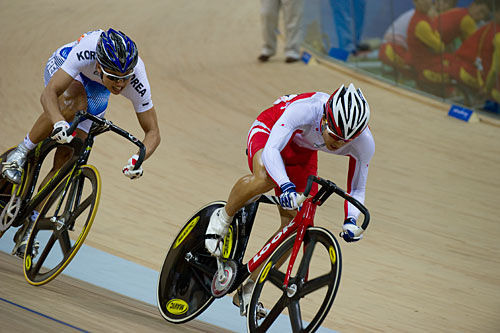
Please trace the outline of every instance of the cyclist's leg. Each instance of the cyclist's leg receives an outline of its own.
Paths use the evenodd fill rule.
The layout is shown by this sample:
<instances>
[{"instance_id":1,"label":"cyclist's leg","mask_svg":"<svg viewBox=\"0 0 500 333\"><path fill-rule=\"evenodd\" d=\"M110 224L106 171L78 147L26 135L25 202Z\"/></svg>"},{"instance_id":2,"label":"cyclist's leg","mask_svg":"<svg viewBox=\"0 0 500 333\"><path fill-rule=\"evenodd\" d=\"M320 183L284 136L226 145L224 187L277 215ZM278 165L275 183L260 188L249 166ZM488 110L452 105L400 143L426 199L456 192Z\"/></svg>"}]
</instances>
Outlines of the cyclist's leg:
<instances>
[{"instance_id":1,"label":"cyclist's leg","mask_svg":"<svg viewBox=\"0 0 500 333\"><path fill-rule=\"evenodd\" d=\"M226 212L230 216L234 216L238 210L242 208L245 204L253 198L274 188L276 185L269 176L261 159L262 149L253 156L252 163L253 166L252 173L242 177L236 182L231 191L225 207Z\"/></svg>"},{"instance_id":2,"label":"cyclist's leg","mask_svg":"<svg viewBox=\"0 0 500 333\"><path fill-rule=\"evenodd\" d=\"M307 177L312 174L317 175L317 152L296 147L293 143L284 149L282 154L285 164L285 168L291 182L295 184L298 192L304 192L307 182ZM297 214L297 210L286 210L279 206L278 207L281 224L269 239L270 240L287 225L288 225ZM256 280L263 266L261 265L251 273L249 283ZM282 256L276 264L277 268L281 267L288 257L290 252ZM317 184L312 188L310 194L314 195L317 191ZM236 295L233 299L233 303L239 304ZM280 194L279 188L275 187L276 196ZM265 172L265 169L262 164L261 171ZM249 295L242 295L247 299L249 299ZM246 299L244 303L248 303ZM251 288L245 288L248 290Z\"/></svg>"},{"instance_id":3,"label":"cyclist's leg","mask_svg":"<svg viewBox=\"0 0 500 333\"><path fill-rule=\"evenodd\" d=\"M58 102L60 110L65 119L69 122L73 120L74 116L77 111L86 109L87 105L87 97L85 89L81 82L74 80L62 95L58 97ZM53 161L53 165L48 174L44 177L39 185L39 189L43 188L46 184L64 164L71 158L73 151L68 147L61 146L56 149ZM45 113L39 116L28 135L32 142L39 142L49 136L52 130L52 123ZM17 250L18 256L23 256L27 242L33 225L38 215L39 210L45 204L45 199L35 209L33 213L28 219L29 226L24 233L20 244ZM76 129L76 136L82 139L86 139L87 133L80 129Z\"/></svg>"},{"instance_id":4,"label":"cyclist's leg","mask_svg":"<svg viewBox=\"0 0 500 333\"><path fill-rule=\"evenodd\" d=\"M63 94L59 98L59 106L62 114L67 121L70 122L74 119L75 113L79 110L85 110L87 107L87 98L85 89L80 81L74 80ZM72 157L72 148L61 146L56 149L53 161L53 165L51 169L41 182L39 188L40 189L45 185L64 164L67 161ZM29 134L30 139L34 142L39 142L49 136L52 130L52 125L50 119L43 113L36 121ZM75 136L83 140L87 137L87 132L77 128ZM40 207L44 204L41 202Z\"/></svg>"},{"instance_id":5,"label":"cyclist's leg","mask_svg":"<svg viewBox=\"0 0 500 333\"><path fill-rule=\"evenodd\" d=\"M27 154L40 142L49 136L53 128L52 123L46 113L42 113L35 122L31 129L28 133L25 138L8 157L3 168L2 172L6 178L15 183L19 183L21 178L21 172L25 162ZM87 104L86 99L86 93L84 87L81 82L74 80L63 94L58 98L58 102L61 112L67 121L72 121L77 110L86 109Z\"/></svg>"},{"instance_id":6,"label":"cyclist's leg","mask_svg":"<svg viewBox=\"0 0 500 333\"><path fill-rule=\"evenodd\" d=\"M79 110L85 110L87 107L87 98L84 86L78 80L74 80L66 90L64 93L59 96L58 101L59 108L66 121L70 122L73 120L75 113ZM48 116L43 112L38 118L32 127L29 133L29 137L32 142L36 144L48 137L52 131L53 125Z\"/></svg>"}]
</instances>

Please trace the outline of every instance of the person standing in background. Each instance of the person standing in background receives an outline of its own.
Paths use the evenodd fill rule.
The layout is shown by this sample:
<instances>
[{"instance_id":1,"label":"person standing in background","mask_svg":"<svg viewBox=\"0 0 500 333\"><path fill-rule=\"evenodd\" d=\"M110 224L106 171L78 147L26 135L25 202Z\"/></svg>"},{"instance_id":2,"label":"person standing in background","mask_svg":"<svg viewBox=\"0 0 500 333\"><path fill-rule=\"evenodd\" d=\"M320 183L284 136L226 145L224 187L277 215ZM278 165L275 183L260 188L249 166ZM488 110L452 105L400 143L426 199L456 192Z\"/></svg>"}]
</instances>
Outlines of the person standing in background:
<instances>
[{"instance_id":1,"label":"person standing in background","mask_svg":"<svg viewBox=\"0 0 500 333\"><path fill-rule=\"evenodd\" d=\"M279 17L280 7L283 11L285 31L285 63L293 63L300 60L300 45L302 41L302 31L301 27L303 12L303 0L261 0L261 13L262 27L263 45L260 56L257 58L261 62L267 62L270 58L276 54Z\"/></svg>"},{"instance_id":2,"label":"person standing in background","mask_svg":"<svg viewBox=\"0 0 500 333\"><path fill-rule=\"evenodd\" d=\"M366 0L330 0L330 4L332 9L338 38L338 48L346 51L351 54L356 54L360 51L365 51L369 50L369 46L360 42L364 24Z\"/></svg>"}]
</instances>

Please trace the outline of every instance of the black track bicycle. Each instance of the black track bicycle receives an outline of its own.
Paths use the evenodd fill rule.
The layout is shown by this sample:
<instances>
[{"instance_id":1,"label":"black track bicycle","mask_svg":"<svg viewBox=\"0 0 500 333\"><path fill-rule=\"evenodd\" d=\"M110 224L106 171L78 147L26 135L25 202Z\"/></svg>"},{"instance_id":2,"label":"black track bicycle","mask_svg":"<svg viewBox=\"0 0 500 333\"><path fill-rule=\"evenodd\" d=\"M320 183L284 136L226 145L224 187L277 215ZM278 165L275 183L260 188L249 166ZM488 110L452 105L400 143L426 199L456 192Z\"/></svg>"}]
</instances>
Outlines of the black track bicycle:
<instances>
[{"instance_id":1,"label":"black track bicycle","mask_svg":"<svg viewBox=\"0 0 500 333\"><path fill-rule=\"evenodd\" d=\"M98 170L87 162L96 136L109 131L120 135L139 147L139 157L135 167L140 168L145 156L145 148L142 142L126 131L115 125L110 121L82 111L78 111L67 133L73 133L79 123L87 118L93 122L86 140L75 138L65 146L73 149L73 155L53 177L37 192L37 182L43 165L48 155L62 145L49 138L43 141L29 153L22 174L22 179L20 185L15 185L0 177L0 238L10 226L20 227L14 238L16 244L11 254L15 254L25 233L30 233L24 256L24 275L29 284L38 286L48 283L56 277L67 267L82 245L89 232L97 212L101 189L101 180ZM41 207L38 217L30 230L28 219L34 209ZM5 161L12 148L0 155L0 162Z\"/></svg>"},{"instance_id":2,"label":"black track bicycle","mask_svg":"<svg viewBox=\"0 0 500 333\"><path fill-rule=\"evenodd\" d=\"M303 197L303 205L295 218L263 246L247 263L243 263L246 249L260 203L279 204L279 197L263 195L257 200L245 206L235 215L224 241L221 258L213 257L205 248L204 239L210 217L214 210L225 205L223 201L213 202L203 207L193 214L176 237L167 254L158 280L157 295L158 308L163 318L172 323L180 324L192 320L204 311L215 299L237 290L241 300L241 286L254 270L263 266L255 284L247 311L247 327L249 332L265 332L279 322L288 324L288 331L299 332L312 332L318 329L328 313L334 301L340 282L342 262L340 247L334 235L325 228L314 226L314 218L317 207L322 205L333 193L352 203L365 216L361 228L365 231L369 223L370 216L366 207L332 182L315 176L310 176ZM314 182L321 186L313 197L307 197ZM288 265L280 265L288 260ZM280 314L288 314L288 318Z\"/></svg>"}]
</instances>

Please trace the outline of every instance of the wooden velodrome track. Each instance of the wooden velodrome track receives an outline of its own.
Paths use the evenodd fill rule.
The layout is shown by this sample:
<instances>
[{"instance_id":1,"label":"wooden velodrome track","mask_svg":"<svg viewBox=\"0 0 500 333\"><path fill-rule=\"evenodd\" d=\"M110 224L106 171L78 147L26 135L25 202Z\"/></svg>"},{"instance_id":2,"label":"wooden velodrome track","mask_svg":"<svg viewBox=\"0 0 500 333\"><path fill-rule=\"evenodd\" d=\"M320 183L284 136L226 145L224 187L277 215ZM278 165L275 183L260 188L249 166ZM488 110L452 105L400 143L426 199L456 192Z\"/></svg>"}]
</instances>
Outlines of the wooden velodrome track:
<instances>
[{"instance_id":1,"label":"wooden velodrome track","mask_svg":"<svg viewBox=\"0 0 500 333\"><path fill-rule=\"evenodd\" d=\"M248 172L244 152L247 129L259 112L283 94L310 91L330 92L342 83L353 82L363 90L372 108L371 128L376 142L376 152L370 167L366 204L372 213L372 225L362 241L356 244L341 243L344 262L341 288L324 326L343 332L500 332L500 223L497 211L500 195L500 128L483 123L468 124L446 116L446 105L391 87L347 70L285 63L281 52L268 64L257 64L260 41L259 1L206 0L188 1L75 1L4 1L0 3L0 115L0 150L4 150L20 141L41 111L39 97L43 87L43 70L46 60L56 48L89 30L111 27L123 30L137 42L146 66L162 131L162 144L144 166L145 176L138 181L130 181L121 175L121 169L134 149L115 135L99 136L90 162L98 167L104 180L99 212L86 244L156 270L160 269L165 253L185 219L197 208L210 201L225 199L236 179ZM59 289L49 286L37 288L22 283L22 274L0 283L0 295L31 295L31 304L38 302L50 310L61 296ZM142 137L132 107L125 98L112 96L106 118ZM320 175L345 186L347 158L320 154ZM249 250L256 251L277 225L277 215L273 210L265 211L256 225ZM342 203L338 200L322 206L316 223L338 233L342 218ZM101 301L86 300L86 307L118 306L111 317L103 319L110 324L94 330L122 330L116 325L130 314L112 298ZM150 308L148 318L157 324L140 326L136 331L173 330ZM0 304L2 327L14 327L18 317L7 315ZM64 304L54 306L60 315ZM2 264L2 276L10 268Z\"/></svg>"}]
</instances>

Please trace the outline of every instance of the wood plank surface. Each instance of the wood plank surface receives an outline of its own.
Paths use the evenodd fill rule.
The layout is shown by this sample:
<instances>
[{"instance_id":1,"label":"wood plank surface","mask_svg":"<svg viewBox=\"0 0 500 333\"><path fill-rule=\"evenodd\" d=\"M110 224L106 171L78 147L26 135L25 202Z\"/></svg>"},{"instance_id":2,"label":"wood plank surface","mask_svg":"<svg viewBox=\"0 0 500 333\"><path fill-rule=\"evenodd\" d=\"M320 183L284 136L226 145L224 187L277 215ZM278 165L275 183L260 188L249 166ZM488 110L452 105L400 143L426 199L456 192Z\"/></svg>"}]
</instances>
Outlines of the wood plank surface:
<instances>
[{"instance_id":1,"label":"wood plank surface","mask_svg":"<svg viewBox=\"0 0 500 333\"><path fill-rule=\"evenodd\" d=\"M121 175L121 169L135 149L113 134L98 137L90 160L101 172L103 187L100 208L86 244L159 271L166 251L180 227L195 209L210 201L225 200L234 182L248 171L244 152L247 130L258 114L283 94L313 91L331 92L342 83L352 82L362 88L372 108L371 129L375 137L376 151L370 167L366 203L372 214L372 224L362 241L356 244L341 243L344 264L341 288L324 326L343 332L500 332L500 223L497 211L500 195L500 129L482 122L470 124L447 117L447 105L372 81L353 71L320 65L285 64L280 40L280 53L265 65L257 62L261 39L258 1L205 0L189 1L120 1L120 6L113 1L0 1L0 50L2 75L0 79L0 151L19 143L41 111L39 97L43 88L43 69L48 58L56 48L90 30L111 27L123 30L135 40L146 66L161 127L163 141L157 151L144 165L145 176L136 182ZM112 96L106 118L143 138L131 104L123 97ZM347 158L320 154L320 175L345 187ZM278 224L277 212L266 210L258 218L249 249L255 252ZM337 200L319 208L316 224L338 233L342 222L342 202Z\"/></svg>"}]
</instances>

